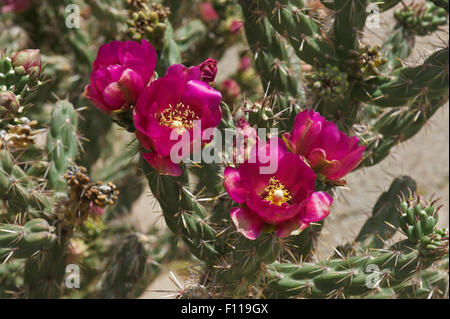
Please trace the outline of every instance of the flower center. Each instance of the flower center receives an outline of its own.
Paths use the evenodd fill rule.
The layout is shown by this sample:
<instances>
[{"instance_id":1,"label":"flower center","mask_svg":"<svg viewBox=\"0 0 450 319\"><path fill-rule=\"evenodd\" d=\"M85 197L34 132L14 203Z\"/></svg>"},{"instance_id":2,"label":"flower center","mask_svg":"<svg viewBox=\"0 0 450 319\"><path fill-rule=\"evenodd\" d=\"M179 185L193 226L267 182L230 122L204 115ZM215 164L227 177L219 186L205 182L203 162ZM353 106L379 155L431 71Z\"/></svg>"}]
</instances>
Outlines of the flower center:
<instances>
[{"instance_id":1,"label":"flower center","mask_svg":"<svg viewBox=\"0 0 450 319\"><path fill-rule=\"evenodd\" d=\"M265 189L263 193L263 195L264 199L268 201L272 204L275 205L280 206L284 203L289 202L292 198L289 192L281 182L273 177L269 180L269 184Z\"/></svg>"},{"instance_id":2,"label":"flower center","mask_svg":"<svg viewBox=\"0 0 450 319\"><path fill-rule=\"evenodd\" d=\"M198 120L199 118L195 113L195 112L191 110L189 105L185 105L180 102L174 107L171 105L166 109L160 113L159 121L160 125L169 127L175 130L178 134L182 134L185 130L192 129L194 120Z\"/></svg>"}]
</instances>

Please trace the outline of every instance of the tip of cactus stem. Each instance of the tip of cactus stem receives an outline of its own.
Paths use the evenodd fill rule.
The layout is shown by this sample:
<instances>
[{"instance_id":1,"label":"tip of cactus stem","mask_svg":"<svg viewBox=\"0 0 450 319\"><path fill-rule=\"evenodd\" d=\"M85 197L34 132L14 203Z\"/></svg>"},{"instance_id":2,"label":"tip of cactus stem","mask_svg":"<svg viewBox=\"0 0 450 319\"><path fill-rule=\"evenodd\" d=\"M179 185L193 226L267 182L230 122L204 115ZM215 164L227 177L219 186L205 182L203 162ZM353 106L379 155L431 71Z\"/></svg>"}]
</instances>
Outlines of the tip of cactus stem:
<instances>
[{"instance_id":1,"label":"tip of cactus stem","mask_svg":"<svg viewBox=\"0 0 450 319\"><path fill-rule=\"evenodd\" d=\"M419 245L419 250L422 255L427 258L434 260L438 260L442 258L449 253L449 229L435 229L432 233L421 238Z\"/></svg>"},{"instance_id":2,"label":"tip of cactus stem","mask_svg":"<svg viewBox=\"0 0 450 319\"><path fill-rule=\"evenodd\" d=\"M438 211L442 206L436 206L439 200L431 198L428 200L424 200L419 196L412 194L407 198L403 197L399 206L400 218L400 226L404 233L408 236L408 240L412 243L416 243L420 242L422 238L431 234L435 231L435 227L438 221Z\"/></svg>"}]
</instances>

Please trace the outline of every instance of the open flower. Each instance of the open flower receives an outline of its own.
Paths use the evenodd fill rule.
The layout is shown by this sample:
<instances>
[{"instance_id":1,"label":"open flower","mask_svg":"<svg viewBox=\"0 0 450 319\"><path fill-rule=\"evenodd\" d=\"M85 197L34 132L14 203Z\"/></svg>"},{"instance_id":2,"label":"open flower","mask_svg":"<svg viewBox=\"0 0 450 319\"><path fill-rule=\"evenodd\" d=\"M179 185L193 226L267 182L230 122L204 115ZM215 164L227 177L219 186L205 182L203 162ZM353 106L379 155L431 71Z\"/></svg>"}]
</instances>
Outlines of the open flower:
<instances>
[{"instance_id":1,"label":"open flower","mask_svg":"<svg viewBox=\"0 0 450 319\"><path fill-rule=\"evenodd\" d=\"M148 163L162 174L177 176L181 175L181 167L170 158L172 148L179 143L187 143L188 150L193 151L194 135L194 124L199 123L199 136L195 136L195 141L201 145L209 140L200 140L205 129L218 126L221 119L221 94L212 88L205 82L201 81L201 73L197 67L187 68L182 65L172 65L167 71L165 76L154 81L142 93L134 110L133 118L136 129L136 135L142 146L151 152L142 154ZM175 135L179 139L170 139ZM188 135L188 139L183 138Z\"/></svg>"},{"instance_id":2,"label":"open flower","mask_svg":"<svg viewBox=\"0 0 450 319\"><path fill-rule=\"evenodd\" d=\"M148 42L143 39L140 44L134 41L113 41L100 47L97 57L93 65L93 69L91 75L91 83L85 89L84 95L98 108L106 113L117 111L126 111L137 102L138 98L153 76L157 58L155 48Z\"/></svg>"},{"instance_id":3,"label":"open flower","mask_svg":"<svg viewBox=\"0 0 450 319\"><path fill-rule=\"evenodd\" d=\"M310 223L319 221L329 215L332 200L331 196L324 192L314 192L316 176L310 167L297 155L289 152L280 138L272 138L266 143L258 143L252 151L249 159L237 168L227 167L224 173L224 185L231 198L241 205L230 210L231 218L240 233L249 239L253 240L257 238L262 231L268 232L275 231L277 236L284 237L298 233L307 227ZM274 174L263 174L261 168L274 161L278 164ZM262 163L260 154L264 154L269 157Z\"/></svg>"},{"instance_id":4,"label":"open flower","mask_svg":"<svg viewBox=\"0 0 450 319\"><path fill-rule=\"evenodd\" d=\"M361 161L365 146L358 146L359 139L356 137L349 137L345 133L340 131L335 123L328 121L318 113L311 110L306 110L297 115L292 131L283 135L283 138L291 151L304 157L315 172L320 176L324 177L329 180L339 182L340 179L358 166Z\"/></svg>"}]
</instances>

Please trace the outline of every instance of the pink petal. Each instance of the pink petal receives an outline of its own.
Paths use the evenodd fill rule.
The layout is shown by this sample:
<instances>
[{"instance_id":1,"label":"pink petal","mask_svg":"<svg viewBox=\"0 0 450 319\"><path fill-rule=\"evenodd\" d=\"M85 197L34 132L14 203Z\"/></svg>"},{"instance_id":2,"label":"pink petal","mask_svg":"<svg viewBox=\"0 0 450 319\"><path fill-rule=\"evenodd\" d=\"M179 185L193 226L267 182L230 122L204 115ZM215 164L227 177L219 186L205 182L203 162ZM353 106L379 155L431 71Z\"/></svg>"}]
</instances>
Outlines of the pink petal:
<instances>
[{"instance_id":1,"label":"pink petal","mask_svg":"<svg viewBox=\"0 0 450 319\"><path fill-rule=\"evenodd\" d=\"M142 153L142 155L147 162L162 175L179 176L183 173L182 172L181 168L178 164L174 163L170 160L170 157L165 157L161 156L155 152L150 152L152 153Z\"/></svg>"},{"instance_id":2,"label":"pink petal","mask_svg":"<svg viewBox=\"0 0 450 319\"><path fill-rule=\"evenodd\" d=\"M304 111L298 114L296 117L293 128L291 134L291 140L294 146L294 152L305 156L308 154L312 146L320 135L322 128L323 124L325 120L319 113L310 110L308 111Z\"/></svg>"},{"instance_id":3,"label":"pink petal","mask_svg":"<svg viewBox=\"0 0 450 319\"><path fill-rule=\"evenodd\" d=\"M244 203L248 196L248 192L245 184L241 181L239 172L236 168L226 167L224 173L224 185L226 190L231 198L238 203Z\"/></svg>"},{"instance_id":4,"label":"pink petal","mask_svg":"<svg viewBox=\"0 0 450 319\"><path fill-rule=\"evenodd\" d=\"M328 178L333 179L339 179L341 178L354 169L360 164L363 159L363 154L366 148L365 146L361 146L356 149L352 152L350 153L340 160L341 162L341 166L338 173L336 174L329 174Z\"/></svg>"},{"instance_id":5,"label":"pink petal","mask_svg":"<svg viewBox=\"0 0 450 319\"><path fill-rule=\"evenodd\" d=\"M263 224L252 212L247 209L242 207L238 208L232 208L230 212L231 218L236 227L238 232L242 233L245 237L251 240L254 240L258 237L262 230Z\"/></svg>"},{"instance_id":6,"label":"pink petal","mask_svg":"<svg viewBox=\"0 0 450 319\"><path fill-rule=\"evenodd\" d=\"M304 223L308 223L320 221L326 217L330 214L330 206L332 205L333 201L332 197L328 193L324 192L314 192L311 196L302 203L304 206L300 216L301 221Z\"/></svg>"},{"instance_id":7,"label":"pink petal","mask_svg":"<svg viewBox=\"0 0 450 319\"><path fill-rule=\"evenodd\" d=\"M299 214L301 209L300 204L296 203L289 205L288 203L284 203L280 206L274 205L257 195L253 194L249 194L249 198L245 201L250 210L261 219L265 223L273 225L277 225L293 218Z\"/></svg>"},{"instance_id":8,"label":"pink petal","mask_svg":"<svg viewBox=\"0 0 450 319\"><path fill-rule=\"evenodd\" d=\"M297 235L309 226L309 223L305 223L298 218L294 218L292 219L287 221L283 223L278 225L276 229L276 236L280 237L281 238L287 237L293 235Z\"/></svg>"},{"instance_id":9,"label":"pink petal","mask_svg":"<svg viewBox=\"0 0 450 319\"><path fill-rule=\"evenodd\" d=\"M200 68L195 66L193 67L188 68L182 64L174 64L167 69L166 74L167 75L177 76L187 82L187 81L194 80L201 80L202 73Z\"/></svg>"},{"instance_id":10,"label":"pink petal","mask_svg":"<svg viewBox=\"0 0 450 319\"><path fill-rule=\"evenodd\" d=\"M117 82L111 82L105 89L103 93L103 99L112 110L120 109L125 103L126 102L122 92Z\"/></svg>"},{"instance_id":11,"label":"pink petal","mask_svg":"<svg viewBox=\"0 0 450 319\"><path fill-rule=\"evenodd\" d=\"M222 96L220 92L212 88L206 83L202 81L196 81L191 80L187 84L182 100L185 105L188 105L192 108L198 110L196 113L200 116L201 123L203 128L215 127L220 124L222 113L220 106Z\"/></svg>"},{"instance_id":12,"label":"pink petal","mask_svg":"<svg viewBox=\"0 0 450 319\"><path fill-rule=\"evenodd\" d=\"M135 105L141 93L144 88L145 84L140 75L134 71L130 69L126 69L122 74L118 83L129 105Z\"/></svg>"},{"instance_id":13,"label":"pink petal","mask_svg":"<svg viewBox=\"0 0 450 319\"><path fill-rule=\"evenodd\" d=\"M106 113L108 113L111 111L108 106L106 106L104 102L102 97L95 88L93 88L91 84L90 84L85 87L83 95L92 103L94 104L94 106Z\"/></svg>"},{"instance_id":14,"label":"pink petal","mask_svg":"<svg viewBox=\"0 0 450 319\"><path fill-rule=\"evenodd\" d=\"M317 173L324 174L322 175L328 176L333 172L339 171L341 166L341 163L337 160L327 160L325 151L322 149L313 149L309 155L308 158L310 164L314 171Z\"/></svg>"}]
</instances>

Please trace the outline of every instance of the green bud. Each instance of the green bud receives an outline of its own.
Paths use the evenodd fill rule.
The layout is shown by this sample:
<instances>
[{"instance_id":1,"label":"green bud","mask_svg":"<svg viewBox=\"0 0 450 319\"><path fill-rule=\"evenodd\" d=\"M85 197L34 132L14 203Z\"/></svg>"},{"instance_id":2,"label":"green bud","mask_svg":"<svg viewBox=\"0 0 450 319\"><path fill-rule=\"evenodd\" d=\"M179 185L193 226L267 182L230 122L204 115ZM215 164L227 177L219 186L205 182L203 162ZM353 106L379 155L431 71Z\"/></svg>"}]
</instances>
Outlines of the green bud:
<instances>
[{"instance_id":1,"label":"green bud","mask_svg":"<svg viewBox=\"0 0 450 319\"><path fill-rule=\"evenodd\" d=\"M27 49L18 52L13 55L11 62L14 68L15 72L21 75L28 75L32 80L37 79L41 75L42 67L41 55L39 50L31 49Z\"/></svg>"},{"instance_id":2,"label":"green bud","mask_svg":"<svg viewBox=\"0 0 450 319\"><path fill-rule=\"evenodd\" d=\"M2 91L4 90L0 91L0 120L11 120L17 113L20 107L20 105L14 93L10 91Z\"/></svg>"}]
</instances>

